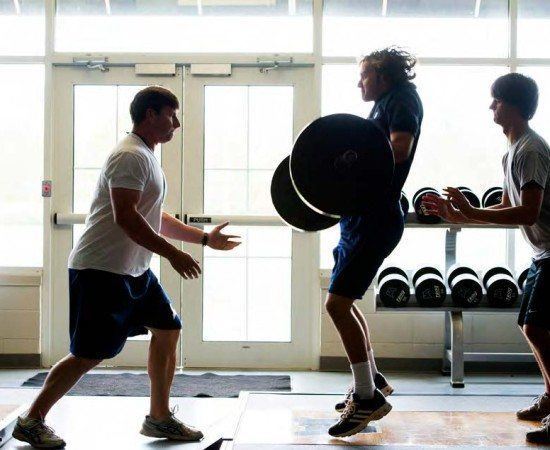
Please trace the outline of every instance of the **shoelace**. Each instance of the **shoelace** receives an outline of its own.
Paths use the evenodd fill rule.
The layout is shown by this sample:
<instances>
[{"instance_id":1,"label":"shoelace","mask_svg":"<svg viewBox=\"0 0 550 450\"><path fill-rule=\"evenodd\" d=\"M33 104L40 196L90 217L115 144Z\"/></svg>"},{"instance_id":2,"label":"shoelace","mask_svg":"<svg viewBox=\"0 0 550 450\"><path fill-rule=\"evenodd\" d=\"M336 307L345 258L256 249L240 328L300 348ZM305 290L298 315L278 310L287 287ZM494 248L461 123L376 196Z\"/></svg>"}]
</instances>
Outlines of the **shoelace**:
<instances>
[{"instance_id":1,"label":"shoelace","mask_svg":"<svg viewBox=\"0 0 550 450\"><path fill-rule=\"evenodd\" d=\"M351 399L346 402L346 406L341 416L342 419L346 419L353 415L356 411L357 407L357 404Z\"/></svg>"},{"instance_id":2,"label":"shoelace","mask_svg":"<svg viewBox=\"0 0 550 450\"><path fill-rule=\"evenodd\" d=\"M52 438L53 437L57 438L57 436L52 428L48 426L43 422L42 421L38 421L28 429L33 435L41 435L45 433L50 433Z\"/></svg>"},{"instance_id":3,"label":"shoelace","mask_svg":"<svg viewBox=\"0 0 550 450\"><path fill-rule=\"evenodd\" d=\"M542 425L547 426L550 424L550 415L545 417L541 420Z\"/></svg>"},{"instance_id":4,"label":"shoelace","mask_svg":"<svg viewBox=\"0 0 550 450\"><path fill-rule=\"evenodd\" d=\"M185 424L176 417L175 418L175 414L179 411L179 407L176 403L173 408L170 409L170 415L171 419L181 426L185 429L189 430L189 429L194 427L193 425L189 425Z\"/></svg>"}]
</instances>

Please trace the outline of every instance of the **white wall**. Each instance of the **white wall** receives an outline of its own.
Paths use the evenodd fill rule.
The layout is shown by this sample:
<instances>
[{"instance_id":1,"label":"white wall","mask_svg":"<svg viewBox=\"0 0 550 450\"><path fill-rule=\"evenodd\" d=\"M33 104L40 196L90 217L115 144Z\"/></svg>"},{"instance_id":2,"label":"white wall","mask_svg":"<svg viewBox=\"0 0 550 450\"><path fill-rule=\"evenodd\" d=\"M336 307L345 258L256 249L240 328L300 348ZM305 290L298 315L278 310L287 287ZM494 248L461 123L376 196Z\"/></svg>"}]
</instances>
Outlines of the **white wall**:
<instances>
[{"instance_id":1,"label":"white wall","mask_svg":"<svg viewBox=\"0 0 550 450\"><path fill-rule=\"evenodd\" d=\"M40 354L40 299L41 269L23 269L16 269L2 270L0 277L0 354Z\"/></svg>"}]
</instances>

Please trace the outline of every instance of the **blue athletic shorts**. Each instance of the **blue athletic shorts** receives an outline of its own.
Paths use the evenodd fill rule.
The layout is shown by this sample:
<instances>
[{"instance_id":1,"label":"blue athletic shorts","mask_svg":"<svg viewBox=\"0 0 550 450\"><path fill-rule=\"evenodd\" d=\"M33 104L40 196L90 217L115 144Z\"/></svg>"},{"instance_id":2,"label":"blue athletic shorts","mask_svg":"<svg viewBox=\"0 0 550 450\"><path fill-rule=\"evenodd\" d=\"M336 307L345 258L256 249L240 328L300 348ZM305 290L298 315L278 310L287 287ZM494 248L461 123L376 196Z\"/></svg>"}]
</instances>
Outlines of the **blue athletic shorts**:
<instances>
[{"instance_id":1,"label":"blue athletic shorts","mask_svg":"<svg viewBox=\"0 0 550 450\"><path fill-rule=\"evenodd\" d=\"M75 356L92 359L109 359L118 354L123 348L128 337L147 333L146 327L166 330L181 329L182 325L179 317L172 307L170 300L152 271L148 270L138 277L117 274L105 271L90 269L78 270L69 268L70 314L70 352Z\"/></svg>"},{"instance_id":2,"label":"blue athletic shorts","mask_svg":"<svg viewBox=\"0 0 550 450\"><path fill-rule=\"evenodd\" d=\"M404 216L398 204L396 207L377 216L358 216L342 218L340 223L341 233L340 240L333 253L335 263L332 273L329 288L329 293L352 299L361 299L373 280L384 260L390 255L401 239L404 229Z\"/></svg>"},{"instance_id":3,"label":"blue athletic shorts","mask_svg":"<svg viewBox=\"0 0 550 450\"><path fill-rule=\"evenodd\" d=\"M530 267L525 283L518 320L518 325L522 326L527 324L534 325L550 330L550 258L545 258L537 261L534 261Z\"/></svg>"}]
</instances>

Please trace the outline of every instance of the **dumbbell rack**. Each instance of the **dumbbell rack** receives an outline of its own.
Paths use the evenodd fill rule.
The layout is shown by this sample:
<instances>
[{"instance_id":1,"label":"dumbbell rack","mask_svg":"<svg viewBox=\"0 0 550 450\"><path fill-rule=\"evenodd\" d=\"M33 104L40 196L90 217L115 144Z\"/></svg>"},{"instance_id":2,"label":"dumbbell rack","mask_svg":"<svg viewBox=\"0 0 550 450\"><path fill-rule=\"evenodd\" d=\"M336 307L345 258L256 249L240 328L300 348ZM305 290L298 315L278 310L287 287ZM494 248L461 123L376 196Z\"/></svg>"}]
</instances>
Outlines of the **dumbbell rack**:
<instances>
[{"instance_id":1,"label":"dumbbell rack","mask_svg":"<svg viewBox=\"0 0 550 450\"><path fill-rule=\"evenodd\" d=\"M447 285L447 300L441 307L434 307L430 308L417 306L408 306L400 308L392 308L381 305L378 291L375 289L376 311L401 313L420 312L444 312L445 322L444 348L442 362L442 373L451 376L450 385L455 388L464 388L464 361L490 362L488 361L523 362L534 361L533 355L529 353L504 353L464 352L463 312L492 314L496 313L515 314L519 313L519 307L507 308L478 307L470 308L463 308L452 305L450 298L450 291ZM482 224L453 224L449 223L427 224L418 222L415 213L408 213L405 226L409 228L447 228L445 238L445 272L456 262L457 234L463 228L512 229L516 227ZM513 268L513 250L514 246L513 235L508 235L507 250L507 264ZM409 303L417 303L412 284L410 284L411 294ZM486 293L484 287L482 303L486 303ZM409 273L409 281L413 275Z\"/></svg>"}]
</instances>

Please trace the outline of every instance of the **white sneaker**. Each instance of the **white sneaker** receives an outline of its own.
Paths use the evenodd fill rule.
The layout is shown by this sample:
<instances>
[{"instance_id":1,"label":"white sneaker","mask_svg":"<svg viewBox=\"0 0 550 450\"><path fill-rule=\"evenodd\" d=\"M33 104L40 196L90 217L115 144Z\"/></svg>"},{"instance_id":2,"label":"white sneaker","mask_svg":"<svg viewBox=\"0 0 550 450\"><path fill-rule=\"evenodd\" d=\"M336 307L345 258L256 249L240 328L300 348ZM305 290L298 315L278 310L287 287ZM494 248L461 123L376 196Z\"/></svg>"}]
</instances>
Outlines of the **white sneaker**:
<instances>
[{"instance_id":1,"label":"white sneaker","mask_svg":"<svg viewBox=\"0 0 550 450\"><path fill-rule=\"evenodd\" d=\"M45 425L44 421L37 419L18 417L12 436L16 439L28 443L35 448L40 448L57 449L64 448L66 445L65 441L55 434L53 429Z\"/></svg>"},{"instance_id":2,"label":"white sneaker","mask_svg":"<svg viewBox=\"0 0 550 450\"><path fill-rule=\"evenodd\" d=\"M141 434L150 437L161 438L165 438L173 440L188 441L200 441L203 437L203 433L200 431L192 427L185 424L175 417L178 408L176 404L171 411L169 418L163 421L158 421L147 415L142 425Z\"/></svg>"}]
</instances>

